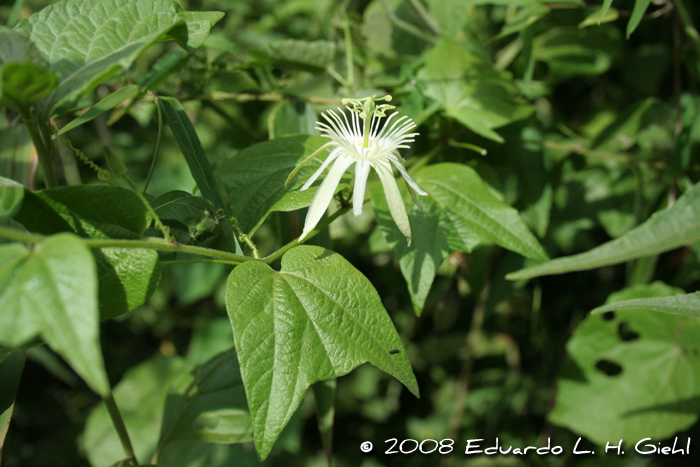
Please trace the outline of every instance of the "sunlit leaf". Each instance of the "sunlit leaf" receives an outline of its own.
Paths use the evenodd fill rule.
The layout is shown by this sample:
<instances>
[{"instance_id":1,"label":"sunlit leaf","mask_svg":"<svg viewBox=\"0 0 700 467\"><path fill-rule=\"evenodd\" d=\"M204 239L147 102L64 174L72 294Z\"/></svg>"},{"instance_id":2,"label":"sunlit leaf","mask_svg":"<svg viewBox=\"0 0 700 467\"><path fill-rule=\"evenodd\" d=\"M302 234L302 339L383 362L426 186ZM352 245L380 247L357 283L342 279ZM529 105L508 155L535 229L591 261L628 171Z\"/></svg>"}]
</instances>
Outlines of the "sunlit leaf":
<instances>
[{"instance_id":1,"label":"sunlit leaf","mask_svg":"<svg viewBox=\"0 0 700 467\"><path fill-rule=\"evenodd\" d=\"M112 76L129 67L132 63L147 47L167 34L179 38L183 45L186 34L186 27L179 5L171 0L64 0L48 6L17 25L17 29L34 43L48 64L48 69L59 76L59 87L48 96L44 111L47 116L53 116L64 104L69 105L78 97Z\"/></svg>"},{"instance_id":2,"label":"sunlit leaf","mask_svg":"<svg viewBox=\"0 0 700 467\"><path fill-rule=\"evenodd\" d=\"M299 404L307 388L315 382L343 375L364 362L368 362L397 378L414 394L418 396L418 387L400 339L376 292L369 281L340 255L319 247L300 246L284 254L280 273L261 262L251 261L235 268L228 280L226 301L254 428L256 448L261 459L267 457L275 441ZM393 349L401 350L395 354L388 353Z\"/></svg>"}]
</instances>

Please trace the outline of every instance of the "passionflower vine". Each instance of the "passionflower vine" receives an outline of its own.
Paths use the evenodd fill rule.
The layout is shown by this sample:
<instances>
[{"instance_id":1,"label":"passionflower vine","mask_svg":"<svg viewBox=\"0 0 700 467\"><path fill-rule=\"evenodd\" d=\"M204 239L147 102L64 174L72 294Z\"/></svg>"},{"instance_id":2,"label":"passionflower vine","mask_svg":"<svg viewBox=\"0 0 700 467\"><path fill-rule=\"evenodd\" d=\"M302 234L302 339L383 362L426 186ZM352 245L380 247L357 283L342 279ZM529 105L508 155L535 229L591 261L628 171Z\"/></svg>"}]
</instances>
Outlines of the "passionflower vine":
<instances>
[{"instance_id":1,"label":"passionflower vine","mask_svg":"<svg viewBox=\"0 0 700 467\"><path fill-rule=\"evenodd\" d=\"M316 125L322 136L331 139L298 165L289 176L287 184L292 180L300 168L322 151L331 150L319 169L301 187L302 191L309 188L331 163L333 164L315 195L309 208L300 240L304 239L315 227L327 209L338 185L347 169L355 163L355 174L352 203L354 216L360 216L362 210L370 168L374 168L380 179L391 214L399 229L406 237L410 245L411 231L408 216L391 166L396 167L410 188L422 196L428 196L407 173L398 149L407 148L418 133L408 133L417 126L410 118L403 116L395 119L399 112L392 113L386 118L386 111L396 108L388 104L375 104L382 101L391 102L391 96L377 98L373 96L362 99L343 99L343 103L350 112L350 118L338 107L339 113L331 110L321 114L326 122L319 121Z\"/></svg>"}]
</instances>

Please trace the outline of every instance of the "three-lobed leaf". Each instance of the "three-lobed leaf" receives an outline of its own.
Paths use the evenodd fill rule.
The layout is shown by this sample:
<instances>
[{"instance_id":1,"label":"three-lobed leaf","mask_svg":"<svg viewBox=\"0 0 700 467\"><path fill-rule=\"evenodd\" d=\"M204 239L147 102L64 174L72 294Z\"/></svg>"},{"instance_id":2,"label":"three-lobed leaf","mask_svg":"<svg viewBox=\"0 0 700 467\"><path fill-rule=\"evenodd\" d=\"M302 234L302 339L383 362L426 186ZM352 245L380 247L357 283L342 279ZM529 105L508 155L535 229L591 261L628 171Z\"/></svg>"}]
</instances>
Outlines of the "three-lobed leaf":
<instances>
[{"instance_id":1,"label":"three-lobed leaf","mask_svg":"<svg viewBox=\"0 0 700 467\"><path fill-rule=\"evenodd\" d=\"M58 234L39 243L30 251L22 245L15 243L0 246L0 310L11 310L11 312L0 313L0 342L10 347L20 347L39 335L48 345L65 358L75 370L98 394L105 395L110 392L99 343L99 314L97 296L97 276L92 254L80 239L72 234Z\"/></svg>"},{"instance_id":2,"label":"three-lobed leaf","mask_svg":"<svg viewBox=\"0 0 700 467\"><path fill-rule=\"evenodd\" d=\"M344 375L362 363L368 362L397 378L414 394L418 396L418 387L401 341L375 290L367 279L340 255L320 247L300 246L289 251L283 256L281 270L277 272L262 262L252 261L236 267L228 278L226 302L253 424L255 444L259 456L265 459L282 430L298 406L307 388L315 382Z\"/></svg>"}]
</instances>

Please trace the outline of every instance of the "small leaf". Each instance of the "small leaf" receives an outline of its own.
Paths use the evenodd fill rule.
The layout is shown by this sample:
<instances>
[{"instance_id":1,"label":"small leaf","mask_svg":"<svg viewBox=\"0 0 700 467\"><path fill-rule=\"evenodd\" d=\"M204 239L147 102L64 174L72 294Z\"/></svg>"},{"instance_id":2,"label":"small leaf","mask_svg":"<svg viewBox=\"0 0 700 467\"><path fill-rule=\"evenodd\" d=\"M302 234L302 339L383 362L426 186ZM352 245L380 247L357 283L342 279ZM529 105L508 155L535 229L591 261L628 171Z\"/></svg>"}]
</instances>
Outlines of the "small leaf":
<instances>
[{"instance_id":1,"label":"small leaf","mask_svg":"<svg viewBox=\"0 0 700 467\"><path fill-rule=\"evenodd\" d=\"M230 444L245 442L253 439L252 425L235 351L230 350L215 357L175 384L167 398L159 444L166 449L169 442L183 440L195 440L215 443Z\"/></svg>"},{"instance_id":2,"label":"small leaf","mask_svg":"<svg viewBox=\"0 0 700 467\"><path fill-rule=\"evenodd\" d=\"M598 15L599 19L598 20L598 24L605 22L605 18L609 17L608 13L612 4L613 0L604 0L603 4L600 11ZM617 10L615 10L615 13L617 13ZM588 20L584 21L585 22Z\"/></svg>"},{"instance_id":3,"label":"small leaf","mask_svg":"<svg viewBox=\"0 0 700 467\"><path fill-rule=\"evenodd\" d=\"M628 39L634 31L639 25L651 2L651 0L635 0L635 4L627 26L626 33Z\"/></svg>"},{"instance_id":4,"label":"small leaf","mask_svg":"<svg viewBox=\"0 0 700 467\"><path fill-rule=\"evenodd\" d=\"M366 361L395 377L417 396L418 387L401 341L375 290L367 279L340 255L319 247L301 246L288 251L283 257L281 271L277 272L262 262L250 261L235 268L227 281L226 305L233 329L235 343L252 418L257 452L263 460L268 455L275 441L299 404L307 388L315 382L344 375ZM388 351L400 348L400 353L391 356Z\"/></svg>"},{"instance_id":5,"label":"small leaf","mask_svg":"<svg viewBox=\"0 0 700 467\"><path fill-rule=\"evenodd\" d=\"M217 210L222 210L228 217L228 210L223 200L212 169L194 127L181 104L177 99L162 97L157 100L167 122L187 162L193 177L204 197L214 204ZM227 244L233 253L242 255L242 251L230 223L226 221L221 223Z\"/></svg>"},{"instance_id":6,"label":"small leaf","mask_svg":"<svg viewBox=\"0 0 700 467\"><path fill-rule=\"evenodd\" d=\"M201 12L182 12L181 15L187 25L187 47L188 51L192 52L201 46L209 35L211 29L218 21L224 17L225 13L214 11L205 11Z\"/></svg>"},{"instance_id":7,"label":"small leaf","mask_svg":"<svg viewBox=\"0 0 700 467\"><path fill-rule=\"evenodd\" d=\"M0 176L0 221L10 218L18 211L22 203L24 196L24 186L10 179Z\"/></svg>"},{"instance_id":8,"label":"small leaf","mask_svg":"<svg viewBox=\"0 0 700 467\"><path fill-rule=\"evenodd\" d=\"M151 204L161 221L170 228L170 232L176 236L178 242L186 244L196 244L214 236L218 231L219 221L215 214L216 209L212 203L204 198L191 195L187 192L175 190L164 194L155 199Z\"/></svg>"},{"instance_id":9,"label":"small leaf","mask_svg":"<svg viewBox=\"0 0 700 467\"><path fill-rule=\"evenodd\" d=\"M79 238L71 234L57 234L36 245L31 252L19 244L0 245L0 309L13 312L0 314L0 342L11 347L19 347L40 335L52 349L64 357L73 368L98 394L105 395L110 391L103 363L99 340L97 289L97 278L92 254Z\"/></svg>"},{"instance_id":10,"label":"small leaf","mask_svg":"<svg viewBox=\"0 0 700 467\"><path fill-rule=\"evenodd\" d=\"M691 294L682 294L665 297L642 298L611 303L594 309L591 313L603 313L609 311L620 310L651 311L700 318L700 293L696 292Z\"/></svg>"},{"instance_id":11,"label":"small leaf","mask_svg":"<svg viewBox=\"0 0 700 467\"><path fill-rule=\"evenodd\" d=\"M617 9L609 10L612 0L606 0L607 6L603 5L601 12L596 12L592 13L583 20L578 26L579 28L583 28L615 21L619 18L619 13Z\"/></svg>"},{"instance_id":12,"label":"small leaf","mask_svg":"<svg viewBox=\"0 0 700 467\"><path fill-rule=\"evenodd\" d=\"M623 439L628 446L643 438L663 439L694 424L698 417L697 410L683 410L681 407L700 396L700 360L697 337L700 332L700 320L683 316L617 309L613 312L589 315L579 326L566 346L570 359L564 364L563 373L559 380L556 404L549 416L550 422L566 427L600 445L613 440ZM608 303L673 296L683 291L658 283L631 287L609 297Z\"/></svg>"},{"instance_id":13,"label":"small leaf","mask_svg":"<svg viewBox=\"0 0 700 467\"><path fill-rule=\"evenodd\" d=\"M424 57L424 66L418 73L419 81L425 81L425 94L442 103L446 115L457 120L468 128L480 135L498 142L504 141L493 129L527 117L533 111L532 107L518 97L519 93L509 74L494 70L491 65L481 58L462 47L459 43L443 37Z\"/></svg>"},{"instance_id":14,"label":"small leaf","mask_svg":"<svg viewBox=\"0 0 700 467\"><path fill-rule=\"evenodd\" d=\"M539 276L591 269L654 255L680 247L700 242L700 184L696 184L678 199L673 206L655 213L645 222L621 237L581 254L560 258L509 274L507 278L513 280L528 279Z\"/></svg>"},{"instance_id":15,"label":"small leaf","mask_svg":"<svg viewBox=\"0 0 700 467\"><path fill-rule=\"evenodd\" d=\"M139 87L136 85L127 85L110 94L98 102L93 106L59 130L54 136L54 138L59 136L79 126L92 120L102 114L112 109L122 103L136 96L139 92Z\"/></svg>"},{"instance_id":16,"label":"small leaf","mask_svg":"<svg viewBox=\"0 0 700 467\"><path fill-rule=\"evenodd\" d=\"M306 41L289 39L287 40L271 42L262 47L253 50L254 53L267 59L279 66L315 72L319 72L324 71L327 66L332 63L335 55L335 43L321 40L312 42Z\"/></svg>"},{"instance_id":17,"label":"small leaf","mask_svg":"<svg viewBox=\"0 0 700 467\"><path fill-rule=\"evenodd\" d=\"M151 458L157 444L159 429L163 416L163 409L169 386L187 370L183 358L158 355L136 366L129 369L114 389L113 395L123 419L137 458L144 461ZM81 441L82 446L92 466L112 465L124 457L123 449L105 405L102 401L92 411L87 419Z\"/></svg>"},{"instance_id":18,"label":"small leaf","mask_svg":"<svg viewBox=\"0 0 700 467\"><path fill-rule=\"evenodd\" d=\"M179 5L171 0L63 0L47 7L18 24L17 29L33 42L47 61L49 70L60 76L58 88L48 96L44 111L49 117L59 113L62 107L70 105L79 97L117 73L128 68L139 55L153 43L169 34L177 37L182 36L175 30L186 28Z\"/></svg>"},{"instance_id":19,"label":"small leaf","mask_svg":"<svg viewBox=\"0 0 700 467\"><path fill-rule=\"evenodd\" d=\"M318 188L320 181L305 191L298 190L317 169L329 154L325 151L319 154L301 169L288 188L284 187L287 178L297 164L320 148L328 139L315 136L292 136L276 139L254 145L238 153L219 167L217 171L230 200L232 213L237 219L242 230L251 234L260 226L271 211L292 211L309 206ZM344 188L351 178L347 174L337 188L336 193Z\"/></svg>"}]
</instances>

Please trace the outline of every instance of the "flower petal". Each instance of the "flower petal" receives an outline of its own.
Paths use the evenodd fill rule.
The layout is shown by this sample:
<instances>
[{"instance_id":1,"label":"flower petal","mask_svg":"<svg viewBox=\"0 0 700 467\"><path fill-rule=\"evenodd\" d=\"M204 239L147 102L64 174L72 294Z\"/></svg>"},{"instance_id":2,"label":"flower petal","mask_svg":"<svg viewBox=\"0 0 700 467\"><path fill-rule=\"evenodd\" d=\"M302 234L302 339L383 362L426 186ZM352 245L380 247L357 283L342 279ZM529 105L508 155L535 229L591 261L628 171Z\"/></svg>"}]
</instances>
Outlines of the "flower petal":
<instances>
[{"instance_id":1,"label":"flower petal","mask_svg":"<svg viewBox=\"0 0 700 467\"><path fill-rule=\"evenodd\" d=\"M394 154L387 157L397 168L404 179L411 188L417 193L422 196L428 196L428 193L421 189L418 185L410 176L403 165L402 161L398 158L401 157Z\"/></svg>"},{"instance_id":2,"label":"flower petal","mask_svg":"<svg viewBox=\"0 0 700 467\"><path fill-rule=\"evenodd\" d=\"M309 188L328 166L331 162L337 158L337 156L343 151L339 148L334 148L325 160L317 170L305 183L300 189L301 192Z\"/></svg>"},{"instance_id":3,"label":"flower petal","mask_svg":"<svg viewBox=\"0 0 700 467\"><path fill-rule=\"evenodd\" d=\"M320 186L313 199L307 214L303 231L298 241L303 240L314 228L326 211L332 199L336 189L339 184L342 177L350 165L356 161L341 155L336 160L325 179Z\"/></svg>"},{"instance_id":4,"label":"flower petal","mask_svg":"<svg viewBox=\"0 0 700 467\"><path fill-rule=\"evenodd\" d=\"M362 212L367 181L371 165L369 161L365 160L360 160L356 162L355 173L355 183L353 191L353 214L358 217Z\"/></svg>"},{"instance_id":5,"label":"flower petal","mask_svg":"<svg viewBox=\"0 0 700 467\"><path fill-rule=\"evenodd\" d=\"M390 164L386 161L377 161L372 164L379 176L382 184L390 212L399 229L407 239L410 246L412 235L409 221L399 189Z\"/></svg>"}]
</instances>

